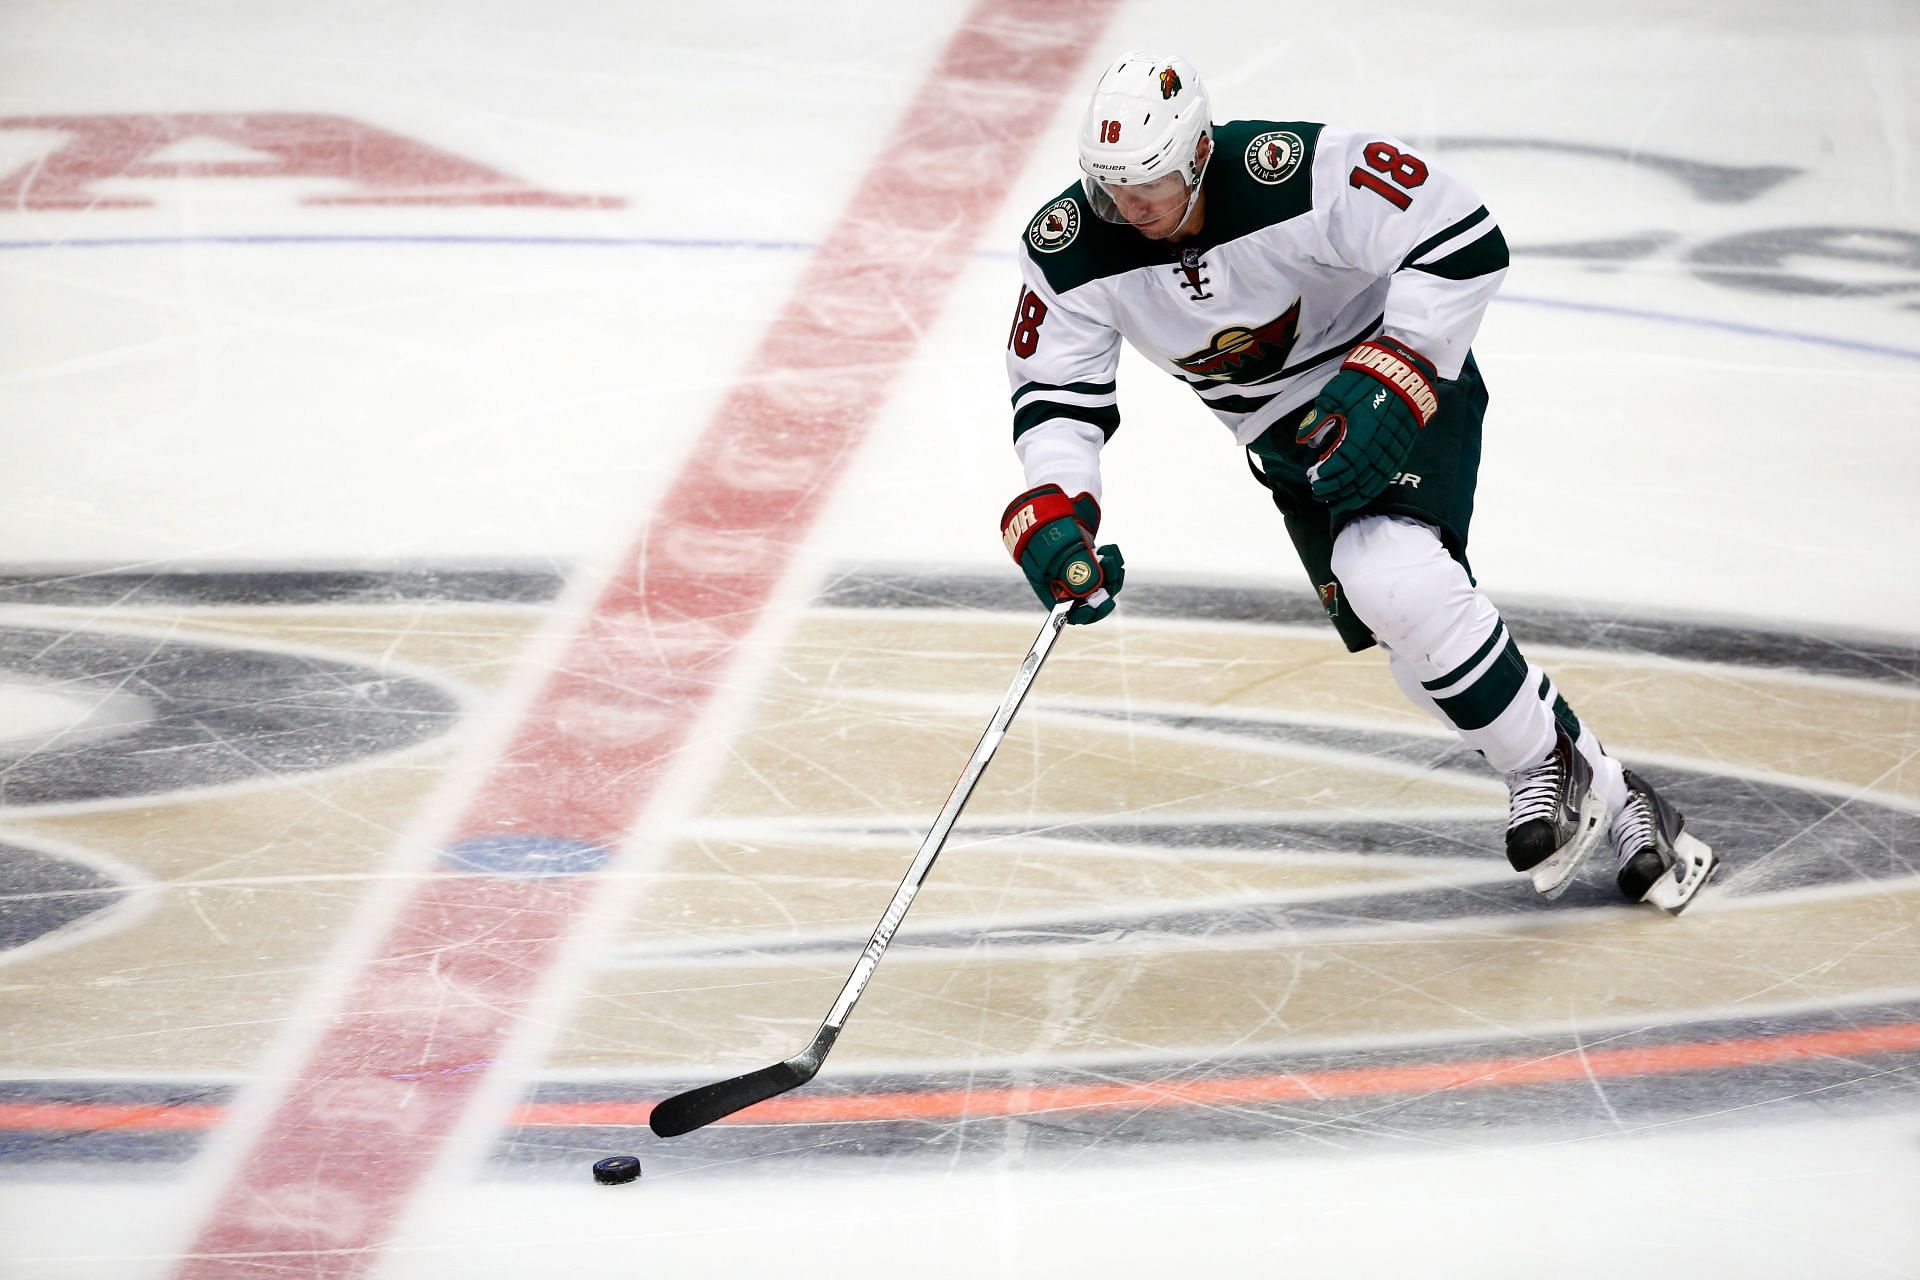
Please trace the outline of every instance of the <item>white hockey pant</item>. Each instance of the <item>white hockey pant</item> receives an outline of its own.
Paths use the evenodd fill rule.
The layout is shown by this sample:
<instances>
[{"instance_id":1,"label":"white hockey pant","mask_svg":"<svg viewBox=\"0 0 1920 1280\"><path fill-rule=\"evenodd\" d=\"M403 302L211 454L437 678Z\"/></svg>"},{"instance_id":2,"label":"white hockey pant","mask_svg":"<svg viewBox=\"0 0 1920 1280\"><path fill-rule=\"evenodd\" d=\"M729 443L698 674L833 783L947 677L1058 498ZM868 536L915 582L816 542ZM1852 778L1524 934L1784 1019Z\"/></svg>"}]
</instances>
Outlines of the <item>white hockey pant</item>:
<instances>
[{"instance_id":1,"label":"white hockey pant","mask_svg":"<svg viewBox=\"0 0 1920 1280\"><path fill-rule=\"evenodd\" d=\"M1556 717L1593 767L1596 788L1614 813L1627 802L1621 766L1604 752L1596 736L1582 725L1546 675L1524 657L1491 601L1473 585L1463 567L1449 555L1434 527L1409 517L1363 516L1342 529L1333 546L1331 564L1349 606L1390 652L1390 669L1407 698L1449 726L1502 773L1513 773L1540 761L1553 746Z\"/></svg>"}]
</instances>

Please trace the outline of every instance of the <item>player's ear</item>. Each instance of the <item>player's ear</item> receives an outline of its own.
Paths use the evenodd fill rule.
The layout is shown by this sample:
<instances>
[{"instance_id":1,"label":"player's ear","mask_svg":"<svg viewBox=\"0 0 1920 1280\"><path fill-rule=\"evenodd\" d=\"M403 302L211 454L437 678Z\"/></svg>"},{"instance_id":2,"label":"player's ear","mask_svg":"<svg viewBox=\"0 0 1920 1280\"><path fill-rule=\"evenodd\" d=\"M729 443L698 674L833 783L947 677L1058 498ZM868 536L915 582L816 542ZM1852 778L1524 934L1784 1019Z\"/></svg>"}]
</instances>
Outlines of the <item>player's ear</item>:
<instances>
[{"instance_id":1,"label":"player's ear","mask_svg":"<svg viewBox=\"0 0 1920 1280\"><path fill-rule=\"evenodd\" d=\"M1210 133L1203 133L1197 142L1195 156L1195 167L1204 166L1211 152L1212 146Z\"/></svg>"}]
</instances>

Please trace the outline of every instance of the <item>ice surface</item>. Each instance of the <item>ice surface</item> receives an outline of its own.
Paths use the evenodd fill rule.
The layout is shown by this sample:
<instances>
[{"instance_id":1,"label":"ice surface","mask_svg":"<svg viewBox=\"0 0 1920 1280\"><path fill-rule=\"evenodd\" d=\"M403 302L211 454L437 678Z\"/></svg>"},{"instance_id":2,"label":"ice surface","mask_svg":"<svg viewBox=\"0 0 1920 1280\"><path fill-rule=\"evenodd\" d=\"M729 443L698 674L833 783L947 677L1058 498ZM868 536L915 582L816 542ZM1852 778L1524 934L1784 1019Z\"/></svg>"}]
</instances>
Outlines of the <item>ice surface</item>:
<instances>
[{"instance_id":1,"label":"ice surface","mask_svg":"<svg viewBox=\"0 0 1920 1280\"><path fill-rule=\"evenodd\" d=\"M302 10L94 0L0 11L0 413L10 425L0 545L0 1275L25 1279L758 1273L794 1265L946 1275L1920 1275L1920 587L1913 475L1920 474L1920 217L1913 170L1920 15L1897 3L1711 8L1379 4L1355 13L1160 4L987 8L942 62L966 6L423 5ZM652 1099L795 1053L826 1011L1040 620L994 538L993 518L1017 487L1000 357L1020 226L1069 177L1079 94L1109 53L1170 45L1203 71L1219 118L1257 115L1378 126L1451 162L1500 216L1516 262L1475 346L1492 391L1473 563L1522 642L1615 750L1657 780L1726 859L1721 880L1679 921L1619 904L1599 866L1548 907L1494 850L1503 788L1400 698L1377 655L1342 652L1226 434L1182 390L1128 358L1102 529L1126 546L1130 585L1114 619L1066 634L821 1077L733 1123L663 1143L643 1126ZM875 397L845 457L812 449L853 386ZM639 1153L640 1183L595 1187L593 1158ZM957 247L973 193L1008 186Z\"/></svg>"}]
</instances>

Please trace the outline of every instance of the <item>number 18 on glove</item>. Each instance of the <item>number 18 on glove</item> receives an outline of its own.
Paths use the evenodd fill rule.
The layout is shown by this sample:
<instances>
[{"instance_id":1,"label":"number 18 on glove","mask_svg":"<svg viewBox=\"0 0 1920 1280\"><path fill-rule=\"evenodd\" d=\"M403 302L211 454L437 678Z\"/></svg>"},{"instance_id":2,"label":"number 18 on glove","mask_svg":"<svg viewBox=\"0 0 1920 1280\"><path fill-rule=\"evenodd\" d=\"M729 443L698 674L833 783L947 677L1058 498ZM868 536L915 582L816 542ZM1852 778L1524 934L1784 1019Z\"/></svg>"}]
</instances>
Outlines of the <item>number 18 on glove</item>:
<instances>
[{"instance_id":1,"label":"number 18 on glove","mask_svg":"<svg viewBox=\"0 0 1920 1280\"><path fill-rule=\"evenodd\" d=\"M1058 485L1046 484L1021 494L1009 504L1000 521L1003 543L1028 580L1042 604L1050 608L1060 600L1086 601L1104 591L1098 603L1082 603L1068 614L1070 624L1094 623L1111 613L1124 578L1124 560L1117 545L1093 546L1100 519L1098 501L1085 492L1070 501Z\"/></svg>"}]
</instances>

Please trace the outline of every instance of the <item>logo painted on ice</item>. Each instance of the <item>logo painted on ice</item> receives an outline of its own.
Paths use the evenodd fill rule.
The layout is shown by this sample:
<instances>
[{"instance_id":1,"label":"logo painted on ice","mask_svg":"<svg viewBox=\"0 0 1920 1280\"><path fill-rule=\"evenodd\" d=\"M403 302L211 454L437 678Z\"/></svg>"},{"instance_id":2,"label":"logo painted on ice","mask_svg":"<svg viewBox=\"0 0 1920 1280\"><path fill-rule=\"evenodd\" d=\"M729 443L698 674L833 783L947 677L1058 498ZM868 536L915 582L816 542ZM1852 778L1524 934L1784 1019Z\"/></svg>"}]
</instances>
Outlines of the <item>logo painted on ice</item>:
<instances>
[{"instance_id":1,"label":"logo painted on ice","mask_svg":"<svg viewBox=\"0 0 1920 1280\"><path fill-rule=\"evenodd\" d=\"M1306 147L1300 136L1290 131L1271 131L1257 136L1249 144L1245 153L1245 164L1250 175L1257 181L1267 185L1277 185L1286 181L1299 171Z\"/></svg>"},{"instance_id":2,"label":"logo painted on ice","mask_svg":"<svg viewBox=\"0 0 1920 1280\"><path fill-rule=\"evenodd\" d=\"M1064 197L1046 208L1031 222L1027 231L1027 239L1034 250L1043 253L1059 252L1071 244L1076 237L1081 225L1081 214L1076 201L1070 197Z\"/></svg>"}]
</instances>

